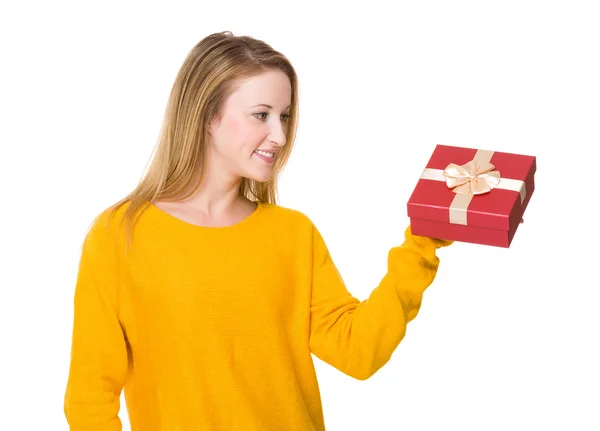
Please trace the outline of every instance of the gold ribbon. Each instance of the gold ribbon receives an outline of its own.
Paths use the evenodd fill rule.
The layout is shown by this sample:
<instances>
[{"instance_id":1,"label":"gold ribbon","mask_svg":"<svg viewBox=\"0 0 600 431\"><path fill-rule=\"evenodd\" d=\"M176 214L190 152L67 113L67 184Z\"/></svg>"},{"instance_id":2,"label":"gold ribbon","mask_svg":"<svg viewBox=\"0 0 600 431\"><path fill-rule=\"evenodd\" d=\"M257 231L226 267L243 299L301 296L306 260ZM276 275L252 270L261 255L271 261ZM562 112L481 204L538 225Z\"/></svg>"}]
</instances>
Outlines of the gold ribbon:
<instances>
[{"instance_id":1,"label":"gold ribbon","mask_svg":"<svg viewBox=\"0 0 600 431\"><path fill-rule=\"evenodd\" d=\"M478 150L472 160L461 166L451 163L444 170L425 168L420 178L446 182L447 187L452 189L456 195L449 207L449 221L453 224L467 225L467 209L474 195L488 193L495 188L519 192L521 204L527 195L524 181L512 179L502 178L500 174L490 162L494 152L486 150Z\"/></svg>"}]
</instances>

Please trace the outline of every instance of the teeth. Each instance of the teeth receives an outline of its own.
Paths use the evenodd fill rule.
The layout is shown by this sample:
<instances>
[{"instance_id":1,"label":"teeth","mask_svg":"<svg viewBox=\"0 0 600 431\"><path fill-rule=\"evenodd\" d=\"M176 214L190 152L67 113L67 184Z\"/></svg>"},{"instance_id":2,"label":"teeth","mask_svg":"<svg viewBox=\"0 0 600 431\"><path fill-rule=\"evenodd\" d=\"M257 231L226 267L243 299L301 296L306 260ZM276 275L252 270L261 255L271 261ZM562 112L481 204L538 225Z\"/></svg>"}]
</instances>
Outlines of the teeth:
<instances>
[{"instance_id":1,"label":"teeth","mask_svg":"<svg viewBox=\"0 0 600 431\"><path fill-rule=\"evenodd\" d=\"M263 155L267 157L273 157L274 155L274 153L267 152L259 150L255 151L259 154Z\"/></svg>"}]
</instances>

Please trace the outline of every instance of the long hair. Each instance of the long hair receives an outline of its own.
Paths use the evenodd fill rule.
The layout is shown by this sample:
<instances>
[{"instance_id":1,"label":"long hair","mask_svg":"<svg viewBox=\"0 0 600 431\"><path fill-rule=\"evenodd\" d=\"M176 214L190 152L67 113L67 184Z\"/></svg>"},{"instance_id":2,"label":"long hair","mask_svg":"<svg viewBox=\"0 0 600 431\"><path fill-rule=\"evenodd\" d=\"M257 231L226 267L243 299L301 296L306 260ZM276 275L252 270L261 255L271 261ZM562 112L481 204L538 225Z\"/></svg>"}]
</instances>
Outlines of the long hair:
<instances>
[{"instance_id":1,"label":"long hair","mask_svg":"<svg viewBox=\"0 0 600 431\"><path fill-rule=\"evenodd\" d=\"M235 82L271 70L279 70L287 75L291 84L291 105L286 130L286 142L275 161L271 179L265 182L259 182L243 177L240 187L240 195L256 202L277 203L278 196L277 187L278 176L288 161L296 135L298 119L298 86L296 72L287 58L266 43L248 36L235 36L229 31L210 34L194 46L184 61L177 75L170 94L157 144L153 152L154 156L145 174L132 192L109 208L110 216L114 215L122 205L129 203L121 220L125 222L126 244L130 244L134 227L140 216L151 204L160 199L184 200L195 192L204 178L209 124L214 119L219 119L225 102L235 88Z\"/></svg>"}]
</instances>

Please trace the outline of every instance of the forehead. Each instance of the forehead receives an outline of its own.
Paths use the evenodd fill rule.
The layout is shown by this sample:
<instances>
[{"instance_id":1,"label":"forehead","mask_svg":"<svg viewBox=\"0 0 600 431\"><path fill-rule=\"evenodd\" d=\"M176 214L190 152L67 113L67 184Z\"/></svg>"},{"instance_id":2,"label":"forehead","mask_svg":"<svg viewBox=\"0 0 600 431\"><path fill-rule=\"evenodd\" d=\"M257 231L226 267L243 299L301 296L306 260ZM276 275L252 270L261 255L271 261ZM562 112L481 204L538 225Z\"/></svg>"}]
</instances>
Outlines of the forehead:
<instances>
[{"instance_id":1,"label":"forehead","mask_svg":"<svg viewBox=\"0 0 600 431\"><path fill-rule=\"evenodd\" d=\"M260 104L267 104L272 106L276 109L284 110L291 102L291 85L289 79L286 74L278 70L270 70L260 74L240 80L235 83L234 90L228 100L228 105L242 105L247 108Z\"/></svg>"}]
</instances>

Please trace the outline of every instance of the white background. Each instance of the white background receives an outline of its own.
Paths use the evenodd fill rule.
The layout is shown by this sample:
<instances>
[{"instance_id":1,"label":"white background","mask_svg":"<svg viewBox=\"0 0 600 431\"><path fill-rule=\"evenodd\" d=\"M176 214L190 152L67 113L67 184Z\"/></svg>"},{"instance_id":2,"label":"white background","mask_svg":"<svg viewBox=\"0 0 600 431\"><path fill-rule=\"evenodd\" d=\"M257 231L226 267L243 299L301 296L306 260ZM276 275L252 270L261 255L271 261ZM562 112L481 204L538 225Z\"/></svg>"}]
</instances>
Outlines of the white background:
<instances>
[{"instance_id":1,"label":"white background","mask_svg":"<svg viewBox=\"0 0 600 431\"><path fill-rule=\"evenodd\" d=\"M130 191L140 178L156 142L166 100L177 71L191 47L211 32L226 30L263 39L290 58L300 77L301 121L295 151L282 179L280 204L306 212L320 228L351 293L365 300L384 275L388 248L400 243L407 223L406 203L436 143L537 155L536 191L510 249L457 243L439 252L441 263L438 276L425 295L422 309L389 363L368 381L355 381L315 358L328 430L579 430L600 430L600 333L597 214L600 131L600 15L593 1L515 1L446 1L337 3L329 2L152 2L5 2L0 11L1 77L0 81L1 165L0 361L2 430L68 430L62 409L69 363L74 285L81 243L91 221L98 212ZM127 411L120 412L128 431Z\"/></svg>"}]
</instances>

